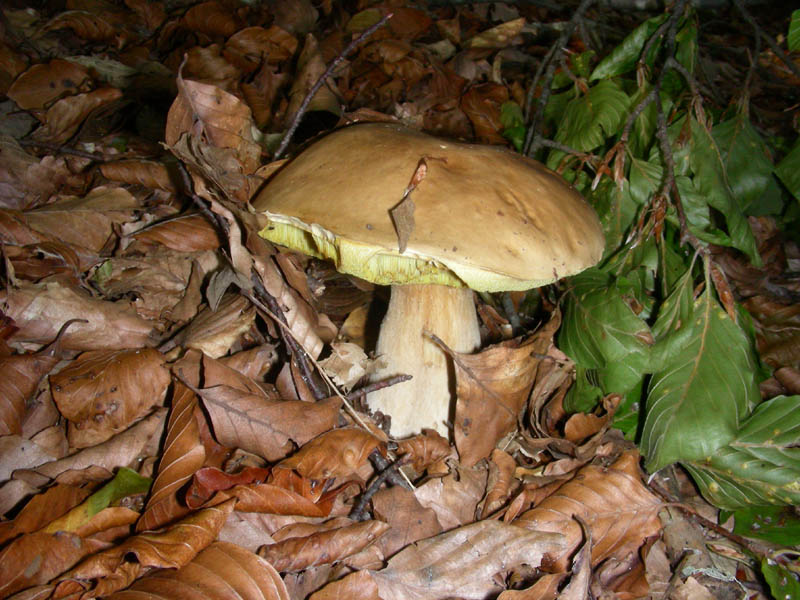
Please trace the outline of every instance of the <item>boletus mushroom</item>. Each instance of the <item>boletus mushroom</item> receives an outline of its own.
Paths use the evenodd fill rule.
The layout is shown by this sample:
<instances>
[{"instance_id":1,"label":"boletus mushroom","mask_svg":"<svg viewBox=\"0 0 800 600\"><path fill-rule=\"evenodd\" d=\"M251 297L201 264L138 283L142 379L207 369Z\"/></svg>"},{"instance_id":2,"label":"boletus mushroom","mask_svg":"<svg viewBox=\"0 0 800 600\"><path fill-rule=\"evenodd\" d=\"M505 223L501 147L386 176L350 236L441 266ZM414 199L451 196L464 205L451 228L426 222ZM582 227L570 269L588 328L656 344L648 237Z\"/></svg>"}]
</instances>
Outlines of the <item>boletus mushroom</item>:
<instances>
[{"instance_id":1,"label":"boletus mushroom","mask_svg":"<svg viewBox=\"0 0 800 600\"><path fill-rule=\"evenodd\" d=\"M605 240L595 211L560 176L535 161L502 148L445 141L395 124L372 123L349 126L327 135L279 169L252 203L269 221L259 234L275 243L334 262L338 270L391 288L391 299L380 330L376 351L387 365L372 376L378 380L402 373L412 374L412 380L371 393L366 400L370 408L391 416L391 433L399 438L430 427L447 436L447 421L454 406L455 380L449 357L422 332L431 331L457 352L470 353L481 344L472 290L492 292L532 289L581 271L600 260ZM402 225L393 220L393 210L408 200Z\"/></svg>"}]
</instances>

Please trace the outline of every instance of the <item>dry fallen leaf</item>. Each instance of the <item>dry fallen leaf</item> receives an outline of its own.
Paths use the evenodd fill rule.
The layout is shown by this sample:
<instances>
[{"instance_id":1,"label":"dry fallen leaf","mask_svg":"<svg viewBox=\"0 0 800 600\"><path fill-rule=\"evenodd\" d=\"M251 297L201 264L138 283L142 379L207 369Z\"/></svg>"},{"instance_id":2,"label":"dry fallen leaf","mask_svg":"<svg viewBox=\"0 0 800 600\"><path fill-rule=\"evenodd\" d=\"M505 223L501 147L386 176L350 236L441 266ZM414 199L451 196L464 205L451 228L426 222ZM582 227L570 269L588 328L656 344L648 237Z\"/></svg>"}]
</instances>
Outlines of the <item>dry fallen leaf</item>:
<instances>
[{"instance_id":1,"label":"dry fallen leaf","mask_svg":"<svg viewBox=\"0 0 800 600\"><path fill-rule=\"evenodd\" d=\"M482 599L499 589L492 577L497 573L524 563L536 567L547 553L560 553L565 547L565 541L561 534L523 530L501 522L488 520L462 527L416 543L395 555L384 569L371 573L377 584L381 600L434 600L440 598L456 597L468 599Z\"/></svg>"},{"instance_id":2,"label":"dry fallen leaf","mask_svg":"<svg viewBox=\"0 0 800 600\"><path fill-rule=\"evenodd\" d=\"M75 448L83 448L103 442L126 428L149 412L153 407L163 403L170 380L169 372L164 364L164 356L154 349L115 351L93 351L84 353L57 374L50 377L52 395L62 415L70 421L69 436L70 445Z\"/></svg>"},{"instance_id":3,"label":"dry fallen leaf","mask_svg":"<svg viewBox=\"0 0 800 600\"><path fill-rule=\"evenodd\" d=\"M601 561L610 557L622 559L638 550L648 537L657 535L662 529L658 514L663 504L640 480L639 455L634 451L628 451L609 467L590 465L581 468L576 476L563 485L554 493L512 522L517 525L535 531L552 531L564 534L566 542L563 552L549 556L545 566L551 572L566 571L570 554L581 542L583 534L575 517L581 517L591 532L593 541L592 554L592 564L596 565Z\"/></svg>"},{"instance_id":4,"label":"dry fallen leaf","mask_svg":"<svg viewBox=\"0 0 800 600\"><path fill-rule=\"evenodd\" d=\"M177 570L167 569L158 570L134 582L128 591L120 592L107 596L108 600L131 600L132 595L143 600L155 600L166 597L191 599L234 597L241 600L289 600L290 596L277 571L266 561L254 554L234 544L223 542L215 542L201 552L189 563Z\"/></svg>"}]
</instances>

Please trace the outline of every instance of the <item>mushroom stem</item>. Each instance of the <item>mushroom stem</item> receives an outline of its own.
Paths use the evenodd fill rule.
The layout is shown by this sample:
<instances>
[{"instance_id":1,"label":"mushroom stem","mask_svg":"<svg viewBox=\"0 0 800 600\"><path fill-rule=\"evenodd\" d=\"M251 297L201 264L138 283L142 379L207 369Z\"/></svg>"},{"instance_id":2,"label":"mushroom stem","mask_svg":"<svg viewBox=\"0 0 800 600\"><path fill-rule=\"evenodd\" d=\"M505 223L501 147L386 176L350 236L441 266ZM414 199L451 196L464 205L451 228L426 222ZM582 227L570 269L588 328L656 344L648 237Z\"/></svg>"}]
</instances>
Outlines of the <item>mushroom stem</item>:
<instances>
[{"instance_id":1,"label":"mushroom stem","mask_svg":"<svg viewBox=\"0 0 800 600\"><path fill-rule=\"evenodd\" d=\"M387 364L373 375L373 381L402 373L412 374L411 381L370 393L366 399L370 408L391 416L391 434L397 438L417 433L424 427L435 428L441 435L448 436L447 424L454 406L456 384L452 362L442 350L422 332L427 330L437 335L454 351L465 353L474 352L480 345L479 326L471 289L436 285L393 285L389 306L382 324L376 349L378 356Z\"/></svg>"}]
</instances>

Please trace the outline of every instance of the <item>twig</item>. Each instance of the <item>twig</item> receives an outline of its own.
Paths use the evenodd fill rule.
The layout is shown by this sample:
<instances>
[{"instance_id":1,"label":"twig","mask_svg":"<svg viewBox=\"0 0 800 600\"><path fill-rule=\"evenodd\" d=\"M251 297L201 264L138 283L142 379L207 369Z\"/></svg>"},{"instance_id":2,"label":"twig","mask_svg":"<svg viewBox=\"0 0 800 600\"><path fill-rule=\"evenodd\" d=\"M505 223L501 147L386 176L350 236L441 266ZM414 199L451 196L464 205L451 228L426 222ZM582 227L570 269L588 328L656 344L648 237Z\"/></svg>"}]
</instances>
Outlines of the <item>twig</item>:
<instances>
[{"instance_id":1,"label":"twig","mask_svg":"<svg viewBox=\"0 0 800 600\"><path fill-rule=\"evenodd\" d=\"M379 21L362 32L359 36L352 40L344 50L334 59L307 94L296 113L290 126L283 138L280 145L274 154L273 159L278 159L282 156L289 144L297 128L311 101L322 86L342 61L359 45L367 38L373 34L393 16L393 13L386 13Z\"/></svg>"},{"instance_id":2,"label":"twig","mask_svg":"<svg viewBox=\"0 0 800 600\"><path fill-rule=\"evenodd\" d=\"M368 394L406 381L411 380L414 376L407 374L401 374L366 385L352 392L345 397L352 402L358 400Z\"/></svg>"},{"instance_id":3,"label":"twig","mask_svg":"<svg viewBox=\"0 0 800 600\"><path fill-rule=\"evenodd\" d=\"M542 63L530 88L526 100L525 120L528 126L528 130L523 150L523 155L532 156L539 148L542 142L536 134L539 118L547 104L551 93L551 85L557 64L553 59L557 50L564 47L588 8L593 4L594 0L582 0L559 37L553 45ZM545 64L547 65L544 74L541 95L538 102L539 108L534 115L532 112L533 96L538 85L540 73Z\"/></svg>"},{"instance_id":4,"label":"twig","mask_svg":"<svg viewBox=\"0 0 800 600\"><path fill-rule=\"evenodd\" d=\"M406 489L410 489L404 480L398 475L398 469L407 461L403 458L399 459L390 464L385 460L378 450L374 450L369 457L370 460L377 468L382 469L354 505L349 515L350 518L357 521L367 520L369 517L366 510L367 505L383 484L388 481L396 485L400 485Z\"/></svg>"},{"instance_id":5,"label":"twig","mask_svg":"<svg viewBox=\"0 0 800 600\"><path fill-rule=\"evenodd\" d=\"M757 37L763 38L776 55L796 77L800 77L800 69L784 52L778 45L773 38L764 31L746 9L740 0L733 0L733 3L745 19L755 30Z\"/></svg>"},{"instance_id":6,"label":"twig","mask_svg":"<svg viewBox=\"0 0 800 600\"><path fill-rule=\"evenodd\" d=\"M316 401L322 400L329 394L319 386L314 378L314 374L308 362L308 355L303 347L291 336L286 334L286 329L281 329L282 336L291 354L299 368L301 377L310 390ZM274 296L269 293L254 270L251 279L254 285L254 289L257 295L283 323L288 326L285 315Z\"/></svg>"}]
</instances>

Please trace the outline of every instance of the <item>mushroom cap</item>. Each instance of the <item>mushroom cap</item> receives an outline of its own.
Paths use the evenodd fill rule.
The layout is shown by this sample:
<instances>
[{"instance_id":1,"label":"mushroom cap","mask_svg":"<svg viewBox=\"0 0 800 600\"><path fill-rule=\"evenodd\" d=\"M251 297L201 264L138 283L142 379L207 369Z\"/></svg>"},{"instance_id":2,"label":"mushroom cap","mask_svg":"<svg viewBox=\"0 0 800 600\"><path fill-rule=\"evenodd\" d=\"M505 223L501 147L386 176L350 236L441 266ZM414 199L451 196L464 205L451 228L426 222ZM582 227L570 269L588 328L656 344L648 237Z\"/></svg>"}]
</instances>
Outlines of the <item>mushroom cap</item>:
<instances>
[{"instance_id":1,"label":"mushroom cap","mask_svg":"<svg viewBox=\"0 0 800 600\"><path fill-rule=\"evenodd\" d=\"M316 257L331 259L339 270L379 284L435 283L484 291L524 290L540 286L581 271L597 262L603 254L604 236L595 211L563 178L536 161L502 148L445 141L395 124L371 123L349 126L325 136L278 170L252 203L255 210L267 216L268 224L258 233L269 240ZM404 253L399 252L398 234L389 211L400 203L423 158L428 170L409 195L414 204L413 223Z\"/></svg>"}]
</instances>

